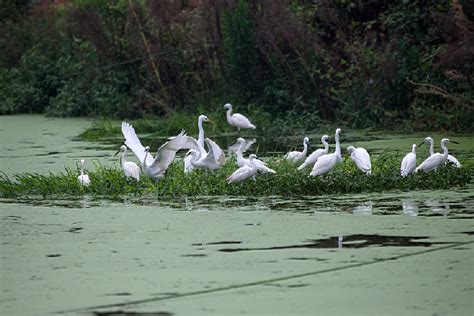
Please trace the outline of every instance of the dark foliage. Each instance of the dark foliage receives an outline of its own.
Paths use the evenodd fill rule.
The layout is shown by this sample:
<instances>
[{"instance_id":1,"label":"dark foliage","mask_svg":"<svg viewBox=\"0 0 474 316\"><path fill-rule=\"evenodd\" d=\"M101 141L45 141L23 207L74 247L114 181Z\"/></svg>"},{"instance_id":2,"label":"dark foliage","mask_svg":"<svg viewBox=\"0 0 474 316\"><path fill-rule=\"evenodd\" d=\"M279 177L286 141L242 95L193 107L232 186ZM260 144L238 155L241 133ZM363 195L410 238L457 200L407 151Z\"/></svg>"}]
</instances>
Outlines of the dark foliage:
<instances>
[{"instance_id":1,"label":"dark foliage","mask_svg":"<svg viewBox=\"0 0 474 316\"><path fill-rule=\"evenodd\" d=\"M330 120L354 127L394 127L422 129L450 129L458 131L472 130L474 99L474 24L470 1L455 0L376 1L328 0L205 0L189 2L184 1L119 1L75 0L46 10L36 10L23 2L2 1L0 20L0 80L5 83L0 88L0 113L39 112L60 116L77 116L90 115L117 118L133 118L151 115L168 116L174 111L195 113L197 109L213 110L228 102L257 106L260 112L282 117L290 113L313 117L312 121Z\"/></svg>"}]
</instances>

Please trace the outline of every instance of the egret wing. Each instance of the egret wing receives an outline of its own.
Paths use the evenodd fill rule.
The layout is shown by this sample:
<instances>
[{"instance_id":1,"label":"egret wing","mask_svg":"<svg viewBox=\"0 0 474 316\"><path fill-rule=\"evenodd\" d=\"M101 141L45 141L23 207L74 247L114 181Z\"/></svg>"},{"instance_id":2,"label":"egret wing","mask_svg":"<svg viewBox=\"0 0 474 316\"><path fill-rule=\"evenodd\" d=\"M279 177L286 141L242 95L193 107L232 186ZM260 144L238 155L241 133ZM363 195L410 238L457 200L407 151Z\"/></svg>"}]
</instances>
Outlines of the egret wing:
<instances>
[{"instance_id":1,"label":"egret wing","mask_svg":"<svg viewBox=\"0 0 474 316\"><path fill-rule=\"evenodd\" d=\"M225 162L225 155L221 148L220 148L215 142L208 138L206 138L205 141L207 145L209 150L207 155L205 159L203 160L216 163L219 165L223 165Z\"/></svg>"},{"instance_id":2,"label":"egret wing","mask_svg":"<svg viewBox=\"0 0 474 316\"><path fill-rule=\"evenodd\" d=\"M245 144L243 148L243 152L246 152L256 141L255 137L254 139L247 139L245 140ZM228 148L228 152L230 153L237 152L239 148L240 144L239 142L235 142L235 143L229 146Z\"/></svg>"},{"instance_id":3,"label":"egret wing","mask_svg":"<svg viewBox=\"0 0 474 316\"><path fill-rule=\"evenodd\" d=\"M357 148L354 152L354 153L355 154L351 155L355 162L358 167L365 170L365 171L369 171L371 168L370 156L366 150L362 148Z\"/></svg>"},{"instance_id":4,"label":"egret wing","mask_svg":"<svg viewBox=\"0 0 474 316\"><path fill-rule=\"evenodd\" d=\"M186 147L183 147L188 144L189 138L183 130L180 134L174 137L170 138L170 140L161 146L157 151L156 158L153 163L152 168L158 168L162 170L166 170L174 159L177 151Z\"/></svg>"},{"instance_id":5,"label":"egret wing","mask_svg":"<svg viewBox=\"0 0 474 316\"><path fill-rule=\"evenodd\" d=\"M457 167L459 168L462 167L461 163L453 156L452 155L448 155L447 160L447 162L453 164Z\"/></svg>"},{"instance_id":6,"label":"egret wing","mask_svg":"<svg viewBox=\"0 0 474 316\"><path fill-rule=\"evenodd\" d=\"M243 124L252 125L253 125L248 118L243 115L239 113L234 113L232 116L234 120L236 120Z\"/></svg>"},{"instance_id":7,"label":"egret wing","mask_svg":"<svg viewBox=\"0 0 474 316\"><path fill-rule=\"evenodd\" d=\"M145 157L145 149L141 143L132 125L126 122L122 122L122 132L124 136L125 140L125 145L133 151L136 156L139 160L142 165ZM147 155L146 164L149 165L153 163L153 158L150 154Z\"/></svg>"}]
</instances>

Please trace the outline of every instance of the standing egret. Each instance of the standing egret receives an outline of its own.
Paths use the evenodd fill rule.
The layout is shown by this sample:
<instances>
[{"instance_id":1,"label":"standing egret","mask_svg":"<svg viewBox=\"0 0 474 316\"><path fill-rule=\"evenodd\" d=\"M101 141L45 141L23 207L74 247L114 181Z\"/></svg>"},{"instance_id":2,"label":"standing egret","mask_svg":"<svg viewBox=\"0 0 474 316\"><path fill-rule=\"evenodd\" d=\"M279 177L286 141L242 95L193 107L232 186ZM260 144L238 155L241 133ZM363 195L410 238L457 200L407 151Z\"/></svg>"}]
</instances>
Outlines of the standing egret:
<instances>
[{"instance_id":1,"label":"standing egret","mask_svg":"<svg viewBox=\"0 0 474 316\"><path fill-rule=\"evenodd\" d=\"M413 143L412 147L412 151L405 156L402 161L401 164L400 172L402 177L404 177L408 175L414 171L416 167L416 149L417 145Z\"/></svg>"},{"instance_id":2,"label":"standing egret","mask_svg":"<svg viewBox=\"0 0 474 316\"><path fill-rule=\"evenodd\" d=\"M90 179L88 175L86 174L84 174L84 165L85 161L86 160L82 159L79 161L81 162L81 166L80 173L81 173L77 178L79 183L84 186L89 186L90 184Z\"/></svg>"},{"instance_id":3,"label":"standing egret","mask_svg":"<svg viewBox=\"0 0 474 316\"><path fill-rule=\"evenodd\" d=\"M197 144L198 148L196 149L191 149L194 150L199 150L201 156L204 156L206 152L205 153L204 144L204 132L203 123L205 122L214 123L205 115L200 115L198 118L198 129L199 133L198 135ZM194 168L191 162L192 157L189 152L187 156L184 159L184 172L187 173L191 172Z\"/></svg>"},{"instance_id":4,"label":"standing egret","mask_svg":"<svg viewBox=\"0 0 474 316\"><path fill-rule=\"evenodd\" d=\"M354 161L358 169L359 169L368 175L372 174L371 173L371 164L370 157L366 149L361 147L356 148L353 146L349 146L347 149L351 159L352 160Z\"/></svg>"},{"instance_id":5,"label":"standing egret","mask_svg":"<svg viewBox=\"0 0 474 316\"><path fill-rule=\"evenodd\" d=\"M339 139L339 134L341 133L341 129L337 127L335 134L335 141L336 147L334 153L324 155L319 157L314 165L312 170L309 176L318 176L326 173L333 169L337 162L342 161Z\"/></svg>"},{"instance_id":6,"label":"standing egret","mask_svg":"<svg viewBox=\"0 0 474 316\"><path fill-rule=\"evenodd\" d=\"M126 161L127 147L128 146L122 145L115 155L116 156L119 152L123 151L120 160L121 166L123 170L126 177L131 177L138 181L140 180L140 170L139 166L135 163L130 161Z\"/></svg>"},{"instance_id":7,"label":"standing egret","mask_svg":"<svg viewBox=\"0 0 474 316\"><path fill-rule=\"evenodd\" d=\"M232 126L237 127L237 128L240 133L240 129L255 129L256 127L255 125L251 123L249 119L243 115L239 113L236 113L232 114L232 106L229 102L223 106L227 111L226 115L228 123Z\"/></svg>"},{"instance_id":8,"label":"standing egret","mask_svg":"<svg viewBox=\"0 0 474 316\"><path fill-rule=\"evenodd\" d=\"M239 168L232 173L227 179L229 184L232 183L242 181L250 177L252 177L254 181L256 181L255 177L259 170L265 173L277 173L272 169L268 168L261 160L260 161L254 153L249 156L249 163Z\"/></svg>"},{"instance_id":9,"label":"standing egret","mask_svg":"<svg viewBox=\"0 0 474 316\"><path fill-rule=\"evenodd\" d=\"M133 151L141 163L144 174L150 177L156 181L160 180L164 176L167 169L174 159L177 151L181 149L190 149L187 146L187 140L188 138L183 131L175 137L170 138L170 140L157 149L156 157L154 158L149 154L150 146L143 147L132 126L128 123L122 121L122 132L125 138L125 145Z\"/></svg>"},{"instance_id":10,"label":"standing egret","mask_svg":"<svg viewBox=\"0 0 474 316\"><path fill-rule=\"evenodd\" d=\"M295 164L300 162L304 160L306 157L308 149L309 138L307 137L305 137L303 141L303 146L304 148L302 152L297 151L293 151L289 152L285 155L285 158Z\"/></svg>"},{"instance_id":11,"label":"standing egret","mask_svg":"<svg viewBox=\"0 0 474 316\"><path fill-rule=\"evenodd\" d=\"M329 145L327 141L328 141L329 137L328 135L323 135L321 138L321 142L324 146L324 149L318 149L311 154L307 157L303 164L301 164L297 169L301 171L307 167L312 167L320 156L327 154L328 154L329 149Z\"/></svg>"},{"instance_id":12,"label":"standing egret","mask_svg":"<svg viewBox=\"0 0 474 316\"><path fill-rule=\"evenodd\" d=\"M191 157L190 161L191 165L195 168L199 168L209 170L215 170L219 168L224 165L225 161L225 155L221 148L213 141L206 137L205 142L208 148L208 152L204 151L203 155L199 150L193 150L189 152ZM190 137L187 137L188 148L196 148L198 145L196 140Z\"/></svg>"},{"instance_id":13,"label":"standing egret","mask_svg":"<svg viewBox=\"0 0 474 316\"><path fill-rule=\"evenodd\" d=\"M435 170L442 165L446 163L447 158L449 154L446 145L447 143L451 143L460 144L458 143L450 140L446 138L445 138L441 140L441 147L443 151L443 154L439 153L435 153L431 155L424 161L415 169L415 172L422 171L428 171Z\"/></svg>"},{"instance_id":14,"label":"standing egret","mask_svg":"<svg viewBox=\"0 0 474 316\"><path fill-rule=\"evenodd\" d=\"M433 155L434 153L434 141L432 137L426 137L423 142L418 145L418 147L419 147L425 143L427 143L430 145L429 150L429 156ZM452 164L457 167L459 168L462 167L461 163L453 156L452 155L448 155L446 162L446 164Z\"/></svg>"}]
</instances>

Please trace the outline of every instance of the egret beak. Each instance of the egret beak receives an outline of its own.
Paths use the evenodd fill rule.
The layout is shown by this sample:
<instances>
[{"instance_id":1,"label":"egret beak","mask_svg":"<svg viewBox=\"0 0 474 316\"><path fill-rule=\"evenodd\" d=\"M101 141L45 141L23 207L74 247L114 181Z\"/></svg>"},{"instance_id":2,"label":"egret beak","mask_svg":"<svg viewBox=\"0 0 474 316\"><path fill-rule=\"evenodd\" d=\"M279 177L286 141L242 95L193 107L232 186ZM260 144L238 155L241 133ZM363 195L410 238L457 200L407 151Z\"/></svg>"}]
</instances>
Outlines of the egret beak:
<instances>
[{"instance_id":1,"label":"egret beak","mask_svg":"<svg viewBox=\"0 0 474 316\"><path fill-rule=\"evenodd\" d=\"M210 124L214 124L216 123L211 120L209 118L207 122L212 123Z\"/></svg>"},{"instance_id":2,"label":"egret beak","mask_svg":"<svg viewBox=\"0 0 474 316\"><path fill-rule=\"evenodd\" d=\"M120 153L121 149L119 149L114 155L114 157L118 155Z\"/></svg>"},{"instance_id":3,"label":"egret beak","mask_svg":"<svg viewBox=\"0 0 474 316\"><path fill-rule=\"evenodd\" d=\"M424 141L420 143L417 147L421 147L425 142Z\"/></svg>"},{"instance_id":4,"label":"egret beak","mask_svg":"<svg viewBox=\"0 0 474 316\"><path fill-rule=\"evenodd\" d=\"M459 142L453 141L449 141L452 143L457 144L461 144Z\"/></svg>"}]
</instances>

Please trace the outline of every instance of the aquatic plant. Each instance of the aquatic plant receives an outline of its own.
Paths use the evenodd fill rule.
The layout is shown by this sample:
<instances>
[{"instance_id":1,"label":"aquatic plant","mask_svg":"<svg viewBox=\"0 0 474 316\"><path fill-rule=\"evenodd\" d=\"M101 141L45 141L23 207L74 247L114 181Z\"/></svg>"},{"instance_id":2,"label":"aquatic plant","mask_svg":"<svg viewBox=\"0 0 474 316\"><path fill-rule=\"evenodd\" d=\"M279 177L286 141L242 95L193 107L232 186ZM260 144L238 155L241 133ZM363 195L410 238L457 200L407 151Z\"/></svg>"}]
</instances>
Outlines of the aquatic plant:
<instances>
[{"instance_id":1,"label":"aquatic plant","mask_svg":"<svg viewBox=\"0 0 474 316\"><path fill-rule=\"evenodd\" d=\"M231 159L221 168L212 173L198 170L191 174L185 175L182 161L177 161L171 165L165 178L157 183L145 177L139 182L124 177L121 170L97 165L95 171L89 171L91 182L90 187L81 187L77 181L78 170L66 169L63 173L42 175L27 173L18 174L10 177L5 174L0 175L0 198L7 198L33 196L48 196L55 195L74 196L88 194L112 198L123 195L165 197L188 196L212 196L221 195L244 196L266 196L270 195L291 196L301 196L342 193L379 192L392 190L447 189L454 187L463 187L471 182L474 169L474 165L465 162L463 168L456 168L452 166L444 166L435 173L416 173L403 178L399 174L399 158L397 154L384 153L373 159L372 176L367 176L358 170L350 160L346 159L329 174L319 177L308 177L308 172L299 172L293 164L285 160L274 158L267 159L270 167L276 171L277 175L269 174L259 175L255 182L250 179L240 183L228 184L225 179L237 168L235 159Z\"/></svg>"}]
</instances>

